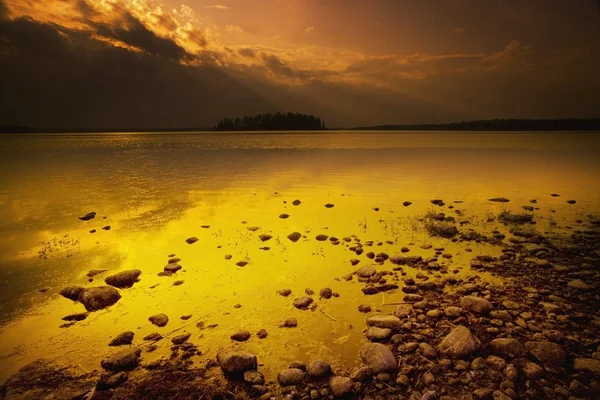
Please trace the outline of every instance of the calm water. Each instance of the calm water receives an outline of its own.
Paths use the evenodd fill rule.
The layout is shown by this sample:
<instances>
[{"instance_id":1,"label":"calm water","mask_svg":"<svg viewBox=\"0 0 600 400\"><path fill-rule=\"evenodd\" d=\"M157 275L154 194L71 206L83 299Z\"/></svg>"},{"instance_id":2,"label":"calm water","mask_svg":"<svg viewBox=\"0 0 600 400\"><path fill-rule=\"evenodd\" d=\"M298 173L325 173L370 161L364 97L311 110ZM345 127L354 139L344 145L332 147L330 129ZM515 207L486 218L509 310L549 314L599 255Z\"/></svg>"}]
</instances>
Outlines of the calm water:
<instances>
[{"instance_id":1,"label":"calm water","mask_svg":"<svg viewBox=\"0 0 600 400\"><path fill-rule=\"evenodd\" d=\"M364 255L357 257L345 247L313 240L319 232L341 238L352 235L384 244L372 248L392 254L411 243L412 254L433 255L434 251L419 248L423 243L443 246L455 257L447 261L468 276L468 262L475 254L500 254L498 247L430 239L419 226L418 218L433 209L429 199L462 200L460 207L478 232L500 228L486 219L505 209L517 211L537 198L537 229L560 229L579 217L600 212L600 133L341 133L171 134L18 135L0 136L0 381L25 364L42 356L80 365L84 370L98 369L100 360L115 350L106 346L112 337L126 330L135 331L137 345L146 334L157 331L165 333L183 326L208 359L221 348L238 347L255 352L268 375L289 361L322 357L339 366L357 365L357 348L363 339L364 316L355 309L362 303L391 312L381 295L364 297L357 282L338 279L356 269L348 260L359 257L361 266L370 262ZM143 270L140 282L130 289L121 290L122 298L117 304L67 328L59 328L63 315L84 311L83 306L57 294L66 285L102 286L104 274L89 283L85 274L92 269L109 269L109 273L132 268ZM341 297L318 301L317 311L297 311L290 303L308 288L317 291L330 286ZM234 344L228 337L242 328L254 333L263 327L270 333L267 339ZM157 276L173 252L182 259L183 271L172 277ZM146 318L162 311L171 318L166 328L154 328ZM170 342L164 340L156 352L143 355L146 362L169 353ZM284 329L277 327L288 317L298 318L298 329ZM296 230L308 236L294 244L285 237ZM99 214L93 221L82 222L77 217L93 210ZM499 196L511 198L508 204L489 203L486 199ZM293 293L288 299L275 294L279 288L291 288ZM197 321L219 325L213 329L197 329ZM385 296L385 301L401 301L400 291ZM190 235L200 238L193 246L184 242ZM258 237L263 232L274 237L263 243ZM249 263L242 269L234 264L243 259ZM185 313L194 315L188 322L179 319ZM577 199L577 205L566 205L566 199ZM408 208L401 205L406 199L415 203ZM185 280L182 286L171 285L177 279ZM295 198L303 201L299 207L291 204ZM260 227L255 233L246 227ZM468 245L474 253L463 252Z\"/></svg>"}]
</instances>

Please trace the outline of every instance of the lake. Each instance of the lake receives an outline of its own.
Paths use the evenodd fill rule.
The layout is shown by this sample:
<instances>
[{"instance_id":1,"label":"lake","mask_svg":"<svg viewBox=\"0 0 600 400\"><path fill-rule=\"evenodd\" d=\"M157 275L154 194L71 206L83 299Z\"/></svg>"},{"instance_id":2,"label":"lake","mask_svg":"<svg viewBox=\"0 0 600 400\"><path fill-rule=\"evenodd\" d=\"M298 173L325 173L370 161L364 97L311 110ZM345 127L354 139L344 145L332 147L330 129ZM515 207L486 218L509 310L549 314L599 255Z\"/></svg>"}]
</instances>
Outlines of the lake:
<instances>
[{"instance_id":1,"label":"lake","mask_svg":"<svg viewBox=\"0 0 600 400\"><path fill-rule=\"evenodd\" d=\"M29 362L42 356L77 366L86 372L100 367L100 360L116 350L107 343L123 331L134 331L136 345L149 333L187 332L203 354L194 356L194 362L203 363L223 348L242 348L257 354L268 378L291 361L324 358L336 367L360 365L357 350L366 340L363 330L365 314L358 311L359 304L390 313L405 294L397 290L365 296L357 279L345 278L359 267L373 263L367 252L395 254L406 246L410 255L434 256L437 248L451 256L439 260L462 279L474 274L487 281L502 284L504 277L470 270L469 262L475 255L501 255L501 246L484 242L454 241L429 236L423 218L429 212L443 212L462 221L458 228L489 234L495 230L509 232L496 218L502 211L523 212L522 206L532 206L538 232L568 232L576 221L600 213L600 134L565 132L441 132L213 133L0 135L0 382ZM87 287L103 285L105 276L132 268L143 272L132 288L118 289L122 297L114 306L89 314L85 320L70 325L60 318L85 311L84 306L58 294L64 287L76 285ZM305 296L309 288L317 308L302 311L291 304L295 298ZM170 344L158 342L156 351L143 353L144 362L170 355ZM157 276L171 257L179 258L182 269L172 276ZM170 318L165 328L154 327L147 318L162 312ZM242 329L253 336L240 344L229 337ZM365 244L363 255L348 250L359 241ZM327 300L319 295L322 288L330 288L336 294ZM297 328L281 327L288 318L297 319ZM305 236L295 243L286 237L294 231ZM84 222L78 218L89 212L97 212L96 218ZM89 270L109 270L88 281ZM405 276L416 277L419 271L404 268ZM489 202L494 197L508 197L508 203ZM255 335L261 328L269 333L263 340ZM431 199L443 199L444 208L430 203ZM285 298L277 292L289 288L293 293ZM377 267L393 271L388 261ZM324 242L314 238L321 234L329 236ZM185 242L191 236L199 239L191 245Z\"/></svg>"}]
</instances>

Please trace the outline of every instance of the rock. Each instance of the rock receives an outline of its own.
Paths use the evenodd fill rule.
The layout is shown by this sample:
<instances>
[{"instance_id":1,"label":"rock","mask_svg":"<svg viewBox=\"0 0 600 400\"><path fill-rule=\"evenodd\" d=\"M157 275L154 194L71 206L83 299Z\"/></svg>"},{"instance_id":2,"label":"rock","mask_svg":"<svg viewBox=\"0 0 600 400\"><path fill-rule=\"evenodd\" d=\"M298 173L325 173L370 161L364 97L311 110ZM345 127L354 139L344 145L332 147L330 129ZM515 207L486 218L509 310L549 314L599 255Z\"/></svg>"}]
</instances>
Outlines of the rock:
<instances>
[{"instance_id":1,"label":"rock","mask_svg":"<svg viewBox=\"0 0 600 400\"><path fill-rule=\"evenodd\" d=\"M80 220L84 221L88 221L95 218L96 216L96 212L90 212L86 214L77 218L81 219Z\"/></svg>"},{"instance_id":2,"label":"rock","mask_svg":"<svg viewBox=\"0 0 600 400\"><path fill-rule=\"evenodd\" d=\"M182 267L182 266L176 263L174 264L169 264L164 267L164 272L171 274L175 273L183 268Z\"/></svg>"},{"instance_id":3,"label":"rock","mask_svg":"<svg viewBox=\"0 0 600 400\"><path fill-rule=\"evenodd\" d=\"M171 342L175 345L181 345L188 341L188 340L191 336L191 333L185 333L178 335L171 338Z\"/></svg>"},{"instance_id":4,"label":"rock","mask_svg":"<svg viewBox=\"0 0 600 400\"><path fill-rule=\"evenodd\" d=\"M526 353L524 348L522 344L516 339L501 338L492 340L490 344L493 354L500 357L507 358L520 358L525 357Z\"/></svg>"},{"instance_id":5,"label":"rock","mask_svg":"<svg viewBox=\"0 0 600 400\"><path fill-rule=\"evenodd\" d=\"M320 234L315 237L315 239L318 241L326 241L328 238L328 236L323 234Z\"/></svg>"},{"instance_id":6,"label":"rock","mask_svg":"<svg viewBox=\"0 0 600 400\"><path fill-rule=\"evenodd\" d=\"M264 376L259 372L255 370L247 370L249 371L245 371L243 376L245 382L255 385L262 385L265 383Z\"/></svg>"},{"instance_id":7,"label":"rock","mask_svg":"<svg viewBox=\"0 0 600 400\"><path fill-rule=\"evenodd\" d=\"M367 330L366 335L368 339L375 341L382 341L388 338L392 335L392 331L391 329L375 327L376 326L371 326L367 328Z\"/></svg>"},{"instance_id":8,"label":"rock","mask_svg":"<svg viewBox=\"0 0 600 400\"><path fill-rule=\"evenodd\" d=\"M402 203L404 207L407 207L411 205L413 203L409 201L405 201Z\"/></svg>"},{"instance_id":9,"label":"rock","mask_svg":"<svg viewBox=\"0 0 600 400\"><path fill-rule=\"evenodd\" d=\"M298 199L295 200L291 203L295 206L297 206L301 204L301 201Z\"/></svg>"},{"instance_id":10,"label":"rock","mask_svg":"<svg viewBox=\"0 0 600 400\"><path fill-rule=\"evenodd\" d=\"M178 280L173 282L173 286L179 286L183 284L185 282L182 280Z\"/></svg>"},{"instance_id":11,"label":"rock","mask_svg":"<svg viewBox=\"0 0 600 400\"><path fill-rule=\"evenodd\" d=\"M273 236L266 234L261 234L260 236L259 234L259 239L263 242L267 241L273 238L271 237Z\"/></svg>"},{"instance_id":12,"label":"rock","mask_svg":"<svg viewBox=\"0 0 600 400\"><path fill-rule=\"evenodd\" d=\"M128 349L121 351L106 358L101 362L101 366L105 369L117 372L125 370L130 370L134 369L139 365L140 361L141 349L133 347Z\"/></svg>"},{"instance_id":13,"label":"rock","mask_svg":"<svg viewBox=\"0 0 600 400\"><path fill-rule=\"evenodd\" d=\"M110 227L112 226L108 225L101 228L104 230L108 231L112 228Z\"/></svg>"},{"instance_id":14,"label":"rock","mask_svg":"<svg viewBox=\"0 0 600 400\"><path fill-rule=\"evenodd\" d=\"M85 320L88 316L90 314L86 313L75 313L66 316L62 318L62 320L67 321L80 321Z\"/></svg>"},{"instance_id":15,"label":"rock","mask_svg":"<svg viewBox=\"0 0 600 400\"><path fill-rule=\"evenodd\" d=\"M576 371L584 371L589 372L597 376L600 376L600 360L593 359L587 358L577 358L574 360L573 369Z\"/></svg>"},{"instance_id":16,"label":"rock","mask_svg":"<svg viewBox=\"0 0 600 400\"><path fill-rule=\"evenodd\" d=\"M323 378L329 376L332 372L331 366L327 362L323 360L316 360L308 365L307 369L308 375L314 378Z\"/></svg>"},{"instance_id":17,"label":"rock","mask_svg":"<svg viewBox=\"0 0 600 400\"><path fill-rule=\"evenodd\" d=\"M238 261L237 263L236 261L236 266L240 267L244 267L249 263L246 261Z\"/></svg>"},{"instance_id":18,"label":"rock","mask_svg":"<svg viewBox=\"0 0 600 400\"><path fill-rule=\"evenodd\" d=\"M307 296L303 296L303 297L296 298L293 302L293 306L299 309L304 310L309 308L309 307L314 301L311 297Z\"/></svg>"},{"instance_id":19,"label":"rock","mask_svg":"<svg viewBox=\"0 0 600 400\"><path fill-rule=\"evenodd\" d=\"M268 336L268 332L264 329L260 329L257 333L257 337L260 339L264 339Z\"/></svg>"},{"instance_id":20,"label":"rock","mask_svg":"<svg viewBox=\"0 0 600 400\"><path fill-rule=\"evenodd\" d=\"M497 390L493 392L493 400L511 400L513 399L502 392L498 390Z\"/></svg>"},{"instance_id":21,"label":"rock","mask_svg":"<svg viewBox=\"0 0 600 400\"><path fill-rule=\"evenodd\" d=\"M373 371L371 367L365 366L353 371L350 378L354 381L359 382L363 382L367 380L373 375Z\"/></svg>"},{"instance_id":22,"label":"rock","mask_svg":"<svg viewBox=\"0 0 600 400\"><path fill-rule=\"evenodd\" d=\"M186 239L186 243L191 245L192 244L196 243L199 239L196 237L190 237Z\"/></svg>"},{"instance_id":23,"label":"rock","mask_svg":"<svg viewBox=\"0 0 600 400\"><path fill-rule=\"evenodd\" d=\"M375 315L367 318L367 326L374 326L379 328L383 328L390 329L396 331L400 330L402 327L402 323L398 317L391 315Z\"/></svg>"},{"instance_id":24,"label":"rock","mask_svg":"<svg viewBox=\"0 0 600 400\"><path fill-rule=\"evenodd\" d=\"M295 243L296 242L302 237L301 233L297 232L290 233L287 237L289 240Z\"/></svg>"},{"instance_id":25,"label":"rock","mask_svg":"<svg viewBox=\"0 0 600 400\"><path fill-rule=\"evenodd\" d=\"M576 200L567 200L567 203L573 205L571 204L576 204Z\"/></svg>"},{"instance_id":26,"label":"rock","mask_svg":"<svg viewBox=\"0 0 600 400\"><path fill-rule=\"evenodd\" d=\"M326 206L324 207L329 208L333 208L334 206L334 204L328 203L324 205Z\"/></svg>"},{"instance_id":27,"label":"rock","mask_svg":"<svg viewBox=\"0 0 600 400\"><path fill-rule=\"evenodd\" d=\"M567 285L568 286L577 289L583 290L585 291L594 289L594 286L590 285L579 279L578 279L570 281Z\"/></svg>"},{"instance_id":28,"label":"rock","mask_svg":"<svg viewBox=\"0 0 600 400\"><path fill-rule=\"evenodd\" d=\"M457 326L444 338L438 347L442 354L451 358L460 358L465 357L477 351L481 345L480 341L474 336L471 333L469 329L463 326Z\"/></svg>"},{"instance_id":29,"label":"rock","mask_svg":"<svg viewBox=\"0 0 600 400\"><path fill-rule=\"evenodd\" d=\"M127 381L128 377L126 373L122 371L117 373L111 374L102 374L96 386L97 389L101 391L106 391L115 388L119 386L123 383Z\"/></svg>"},{"instance_id":30,"label":"rock","mask_svg":"<svg viewBox=\"0 0 600 400\"><path fill-rule=\"evenodd\" d=\"M484 298L473 296L464 296L461 300L461 306L467 310L475 313L482 314L486 314L491 311L492 307L490 302Z\"/></svg>"},{"instance_id":31,"label":"rock","mask_svg":"<svg viewBox=\"0 0 600 400\"><path fill-rule=\"evenodd\" d=\"M290 328L292 328L297 327L298 323L296 318L289 318L285 320L281 327Z\"/></svg>"},{"instance_id":32,"label":"rock","mask_svg":"<svg viewBox=\"0 0 600 400\"><path fill-rule=\"evenodd\" d=\"M225 375L238 375L250 370L256 370L257 366L257 360L256 356L250 353L241 351L222 351L217 354L217 360Z\"/></svg>"},{"instance_id":33,"label":"rock","mask_svg":"<svg viewBox=\"0 0 600 400\"><path fill-rule=\"evenodd\" d=\"M294 368L290 368L280 372L277 376L278 381L281 386L287 386L300 384L304 380L306 373L300 369Z\"/></svg>"},{"instance_id":34,"label":"rock","mask_svg":"<svg viewBox=\"0 0 600 400\"><path fill-rule=\"evenodd\" d=\"M502 197L495 197L497 198L492 198L488 199L488 201L495 202L509 202L510 200L506 198Z\"/></svg>"},{"instance_id":35,"label":"rock","mask_svg":"<svg viewBox=\"0 0 600 400\"><path fill-rule=\"evenodd\" d=\"M445 315L449 318L453 318L453 319L457 318L461 316L463 312L463 309L459 307L453 306L449 306L444 309L444 311Z\"/></svg>"},{"instance_id":36,"label":"rock","mask_svg":"<svg viewBox=\"0 0 600 400\"><path fill-rule=\"evenodd\" d=\"M149 316L149 321L153 324L159 327L163 327L166 326L169 320L168 316L164 314L157 314L150 317Z\"/></svg>"},{"instance_id":37,"label":"rock","mask_svg":"<svg viewBox=\"0 0 600 400\"><path fill-rule=\"evenodd\" d=\"M86 289L82 287L78 286L70 286L72 287L67 287L63 289L60 291L60 295L61 295L66 298L74 301L78 301L80 294Z\"/></svg>"},{"instance_id":38,"label":"rock","mask_svg":"<svg viewBox=\"0 0 600 400\"><path fill-rule=\"evenodd\" d=\"M249 331L241 330L230 336L230 337L232 340L241 342L246 341L251 337L251 333Z\"/></svg>"},{"instance_id":39,"label":"rock","mask_svg":"<svg viewBox=\"0 0 600 400\"><path fill-rule=\"evenodd\" d=\"M358 306L358 311L362 313L368 313L372 310L370 306L365 304L362 304Z\"/></svg>"},{"instance_id":40,"label":"rock","mask_svg":"<svg viewBox=\"0 0 600 400\"><path fill-rule=\"evenodd\" d=\"M105 269L93 269L95 270L90 270L87 274L88 277L93 277L97 275L109 271Z\"/></svg>"},{"instance_id":41,"label":"rock","mask_svg":"<svg viewBox=\"0 0 600 400\"><path fill-rule=\"evenodd\" d=\"M279 215L280 220L281 219L285 219L289 218L290 215L285 213L283 213Z\"/></svg>"},{"instance_id":42,"label":"rock","mask_svg":"<svg viewBox=\"0 0 600 400\"><path fill-rule=\"evenodd\" d=\"M111 286L101 286L99 287L94 287L85 289L79 294L78 300L83 304L87 311L96 311L105 308L114 304L122 297L115 288Z\"/></svg>"},{"instance_id":43,"label":"rock","mask_svg":"<svg viewBox=\"0 0 600 400\"><path fill-rule=\"evenodd\" d=\"M530 355L543 364L549 364L558 367L563 366L566 360L566 353L560 345L552 342L526 342L524 347Z\"/></svg>"},{"instance_id":44,"label":"rock","mask_svg":"<svg viewBox=\"0 0 600 400\"><path fill-rule=\"evenodd\" d=\"M284 289L280 289L278 292L278 294L284 297L285 297L289 296L292 292L291 289L287 289L288 288Z\"/></svg>"},{"instance_id":45,"label":"rock","mask_svg":"<svg viewBox=\"0 0 600 400\"><path fill-rule=\"evenodd\" d=\"M130 331L126 331L113 338L109 344L109 346L114 346L131 345L134 337L134 332Z\"/></svg>"},{"instance_id":46,"label":"rock","mask_svg":"<svg viewBox=\"0 0 600 400\"><path fill-rule=\"evenodd\" d=\"M134 283L138 281L138 279L142 272L137 269L131 270L123 271L119 273L109 276L105 278L105 283L111 286L119 288L128 288L132 287Z\"/></svg>"},{"instance_id":47,"label":"rock","mask_svg":"<svg viewBox=\"0 0 600 400\"><path fill-rule=\"evenodd\" d=\"M437 358L437 350L432 346L427 343L423 342L419 344L419 349L420 349L423 356L428 359L432 360Z\"/></svg>"},{"instance_id":48,"label":"rock","mask_svg":"<svg viewBox=\"0 0 600 400\"><path fill-rule=\"evenodd\" d=\"M363 362L372 369L373 373L376 374L383 372L394 372L397 368L398 363L390 349L385 345L377 343L366 343L360 349L359 354Z\"/></svg>"},{"instance_id":49,"label":"rock","mask_svg":"<svg viewBox=\"0 0 600 400\"><path fill-rule=\"evenodd\" d=\"M521 359L517 359L513 361L513 362L520 372L525 378L527 380L535 381L540 379L543 375L544 371L542 367L526 359L522 358Z\"/></svg>"},{"instance_id":50,"label":"rock","mask_svg":"<svg viewBox=\"0 0 600 400\"><path fill-rule=\"evenodd\" d=\"M398 318L407 318L412 312L412 306L407 304L397 305L394 311L394 315Z\"/></svg>"},{"instance_id":51,"label":"rock","mask_svg":"<svg viewBox=\"0 0 600 400\"><path fill-rule=\"evenodd\" d=\"M355 271L356 275L362 278L368 278L376 274L377 272L374 266L372 265L367 265L361 267Z\"/></svg>"},{"instance_id":52,"label":"rock","mask_svg":"<svg viewBox=\"0 0 600 400\"><path fill-rule=\"evenodd\" d=\"M157 341L162 339L162 335L156 332L149 334L144 337L143 336L143 340L148 341Z\"/></svg>"},{"instance_id":53,"label":"rock","mask_svg":"<svg viewBox=\"0 0 600 400\"><path fill-rule=\"evenodd\" d=\"M331 378L330 383L331 392L334 397L341 397L347 395L352 391L353 387L353 383L351 379L347 377L336 376Z\"/></svg>"},{"instance_id":54,"label":"rock","mask_svg":"<svg viewBox=\"0 0 600 400\"><path fill-rule=\"evenodd\" d=\"M333 292L332 289L328 288L324 288L320 290L320 297L322 298L329 299L333 296Z\"/></svg>"}]
</instances>

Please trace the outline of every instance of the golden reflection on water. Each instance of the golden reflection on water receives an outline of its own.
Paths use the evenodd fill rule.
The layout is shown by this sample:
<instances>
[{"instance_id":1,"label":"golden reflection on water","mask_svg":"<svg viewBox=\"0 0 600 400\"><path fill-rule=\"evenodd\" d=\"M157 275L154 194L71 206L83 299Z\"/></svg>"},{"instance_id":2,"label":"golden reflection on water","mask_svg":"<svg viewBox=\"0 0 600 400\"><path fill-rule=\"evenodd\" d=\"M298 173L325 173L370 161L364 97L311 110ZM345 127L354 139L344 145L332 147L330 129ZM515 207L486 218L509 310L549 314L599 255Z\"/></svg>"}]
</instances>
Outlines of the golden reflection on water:
<instances>
[{"instance_id":1,"label":"golden reflection on water","mask_svg":"<svg viewBox=\"0 0 600 400\"><path fill-rule=\"evenodd\" d=\"M464 211L469 227L483 233L506 229L498 221L487 222L487 217L506 209L518 211L532 199L538 199L537 230L559 230L590 213L599 212L600 194L595 188L600 176L600 168L594 154L598 141L582 136L549 146L544 136L535 151L531 137L497 136L486 149L473 149L471 140L458 147L461 136L444 136L445 147L423 148L424 137L374 135L368 138L351 136L279 136L283 148L273 149L274 135L225 137L219 145L219 137L169 136L121 136L29 138L3 138L2 182L7 182L0 194L1 233L0 274L3 288L0 340L0 382L26 363L41 357L53 358L91 370L99 367L100 360L115 350L107 346L112 337L128 329L135 332L134 344L141 344L143 335L185 327L204 355L195 361L214 357L220 348L239 347L256 353L268 377L289 361L325 358L335 366L350 367L358 363L357 349L364 340L364 315L356 310L361 303L389 312L382 295L364 296L359 283L340 278L371 261L364 255L369 251L397 254L402 246L411 248L410 254L433 256L436 251L420 249L422 243L444 248L454 258L440 261L460 270L459 277L469 276L469 259L480 254L500 255L501 248L489 245L429 238L417 220L430 210L455 215L453 210L433 206L428 200L440 198ZM65 315L85 311L82 305L61 297L57 292L68 285L101 286L107 274L134 268L142 270L141 280L130 289L121 289L122 299L115 305L67 328L59 328ZM357 257L344 242L338 246L313 239L318 233L341 238L352 235L376 244ZM293 298L304 295L306 287L316 291L317 311L299 311L291 305ZM171 254L177 254L184 269L172 277L158 277ZM143 354L145 362L169 354L170 341L162 340L157 351ZM167 326L159 329L148 322L149 315L165 313L171 318ZM235 344L228 337L240 329L254 334L248 342ZM317 301L320 288L329 287L341 296ZM109 269L89 284L86 274L91 269ZM289 317L298 318L298 328L288 329L278 327ZM402 301L401 290L385 294L385 302ZM307 236L294 244L286 236L295 230ZM489 203L485 199L498 196L511 198L508 204ZM90 210L99 215L87 223L76 218ZM289 287L293 294L286 299L275 292ZM270 335L261 341L255 334L264 327ZM195 235L200 240L189 246L184 239ZM218 327L197 329L196 321ZM272 234L272 239L262 243L259 234ZM248 261L246 267L236 267L236 261ZM406 199L415 203L408 208L401 205ZM350 265L351 258L361 259L358 266ZM576 205L565 204L570 198L578 200ZM298 207L291 204L296 198L303 202ZM189 322L179 318L192 313ZM502 281L486 274L483 279ZM387 263L377 269L392 270ZM405 267L409 276L418 272ZM47 293L36 291L49 286ZM255 233L246 228L260 227ZM562 197L549 196L558 191Z\"/></svg>"}]
</instances>

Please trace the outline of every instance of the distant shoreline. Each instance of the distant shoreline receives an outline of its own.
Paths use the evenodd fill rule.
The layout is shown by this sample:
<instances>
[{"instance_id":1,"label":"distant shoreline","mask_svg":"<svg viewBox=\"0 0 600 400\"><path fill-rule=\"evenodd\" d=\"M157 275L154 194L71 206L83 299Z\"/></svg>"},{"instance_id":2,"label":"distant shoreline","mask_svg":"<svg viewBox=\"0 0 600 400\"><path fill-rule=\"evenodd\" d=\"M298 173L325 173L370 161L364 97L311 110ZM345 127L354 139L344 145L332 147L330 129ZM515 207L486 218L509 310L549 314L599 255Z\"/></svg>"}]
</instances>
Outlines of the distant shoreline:
<instances>
[{"instance_id":1,"label":"distant shoreline","mask_svg":"<svg viewBox=\"0 0 600 400\"><path fill-rule=\"evenodd\" d=\"M318 129L310 130L299 129L281 130L271 129L267 130L249 129L227 130L220 130L204 127L161 129L91 129L81 128L71 129L49 128L35 128L19 126L0 126L0 134L89 134L112 133L182 133L199 132L234 133L299 132L322 133L372 131L385 132L398 131L467 132L534 132L538 131L567 132L587 132L600 131L600 118L593 119L547 119L543 120L521 119L501 119L457 122L444 124L383 125L363 127Z\"/></svg>"}]
</instances>

